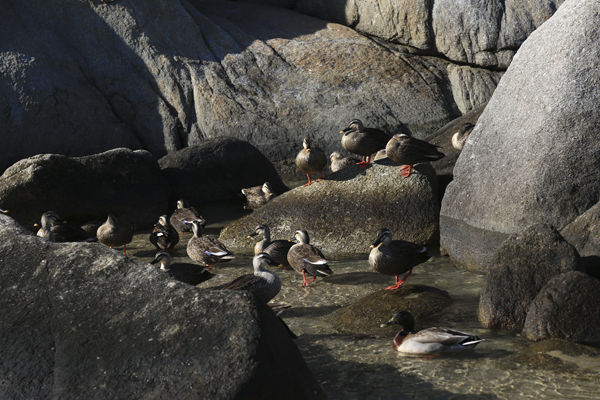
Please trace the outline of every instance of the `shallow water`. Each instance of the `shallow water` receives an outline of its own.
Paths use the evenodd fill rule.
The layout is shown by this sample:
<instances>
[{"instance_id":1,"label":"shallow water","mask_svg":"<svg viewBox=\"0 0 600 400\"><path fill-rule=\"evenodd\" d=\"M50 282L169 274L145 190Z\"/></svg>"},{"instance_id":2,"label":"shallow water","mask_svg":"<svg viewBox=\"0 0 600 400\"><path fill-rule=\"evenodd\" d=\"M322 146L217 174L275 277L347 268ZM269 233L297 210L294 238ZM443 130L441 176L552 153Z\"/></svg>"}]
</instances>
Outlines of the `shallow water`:
<instances>
[{"instance_id":1,"label":"shallow water","mask_svg":"<svg viewBox=\"0 0 600 400\"><path fill-rule=\"evenodd\" d=\"M600 372L598 368L573 372L541 370L511 362L509 357L527 347L530 343L516 335L482 329L477 320L478 291L482 281L482 276L460 270L443 257L434 258L415 268L408 283L433 286L447 291L453 299L452 305L445 311L444 326L472 333L487 339L472 352L446 355L431 359L401 356L392 350L390 338L381 339L340 335L332 327L331 312L392 283L392 278L370 271L365 253L365 259L335 261L330 264L335 274L306 288L301 288L302 277L294 271L275 268L284 286L273 302L290 304L292 308L284 311L282 317L299 337L296 342L310 368L330 399L596 399L600 398ZM251 257L239 256L233 261L213 268L214 278L198 287L208 287L227 282L242 274L251 272ZM141 262L148 262L156 252L148 241L148 233L137 234L128 248L128 255ZM188 262L185 249L189 235L184 235L175 250L175 262ZM208 233L216 234L226 221L208 225Z\"/></svg>"}]
</instances>

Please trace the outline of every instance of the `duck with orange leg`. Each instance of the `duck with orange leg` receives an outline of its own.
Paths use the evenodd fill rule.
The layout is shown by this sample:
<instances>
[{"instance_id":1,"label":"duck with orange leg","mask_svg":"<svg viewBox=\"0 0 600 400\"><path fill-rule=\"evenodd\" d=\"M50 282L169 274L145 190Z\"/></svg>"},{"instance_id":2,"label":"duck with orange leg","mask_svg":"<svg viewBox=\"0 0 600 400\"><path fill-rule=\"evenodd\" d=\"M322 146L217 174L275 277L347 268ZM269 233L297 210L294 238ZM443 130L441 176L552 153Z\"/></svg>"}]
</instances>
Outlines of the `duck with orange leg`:
<instances>
[{"instance_id":1,"label":"duck with orange leg","mask_svg":"<svg viewBox=\"0 0 600 400\"><path fill-rule=\"evenodd\" d=\"M362 121L358 119L353 119L346 128L339 132L343 134L341 142L343 148L348 151L362 156L362 161L355 163L365 170L370 164L371 160L371 156L379 150L385 148L391 137L383 131L376 128L372 128L364 127Z\"/></svg>"},{"instance_id":2,"label":"duck with orange leg","mask_svg":"<svg viewBox=\"0 0 600 400\"><path fill-rule=\"evenodd\" d=\"M390 290L397 289L406 282L407 278L412 272L413 267L426 261L430 258L426 247L402 240L392 240L392 232L385 228L378 231L376 240L372 243L369 258L369 263L374 270L383 274L395 276L395 284L384 289ZM399 280L399 275L407 273L403 278Z\"/></svg>"},{"instance_id":3,"label":"duck with orange leg","mask_svg":"<svg viewBox=\"0 0 600 400\"><path fill-rule=\"evenodd\" d=\"M322 180L323 178L324 171L327 165L327 158L322 149L313 145L312 141L309 137L305 137L303 141L303 149L296 155L295 164L299 170L306 174L308 181L304 186L308 186L314 182ZM316 173L320 173L321 177L315 181L311 180L311 175Z\"/></svg>"},{"instance_id":4,"label":"duck with orange leg","mask_svg":"<svg viewBox=\"0 0 600 400\"><path fill-rule=\"evenodd\" d=\"M413 169L413 165L417 163L435 161L441 159L445 155L438 150L438 146L429 143L423 140L418 139L403 133L393 136L388 142L385 148L387 157L396 163L401 165L401 175L405 178L409 177Z\"/></svg>"},{"instance_id":5,"label":"duck with orange leg","mask_svg":"<svg viewBox=\"0 0 600 400\"><path fill-rule=\"evenodd\" d=\"M309 282L306 278L307 274L313 277L310 283L313 283L317 277L325 277L334 273L329 267L327 260L319 249L309 243L309 237L306 230L297 230L293 238L299 242L295 244L288 250L287 259L292 268L303 276L303 287L308 286Z\"/></svg>"},{"instance_id":6,"label":"duck with orange leg","mask_svg":"<svg viewBox=\"0 0 600 400\"><path fill-rule=\"evenodd\" d=\"M99 242L111 248L116 247L123 247L123 255L126 255L126 245L131 242L134 232L134 225L128 222L122 221L112 214L109 214L106 221L98 227L96 234Z\"/></svg>"}]
</instances>

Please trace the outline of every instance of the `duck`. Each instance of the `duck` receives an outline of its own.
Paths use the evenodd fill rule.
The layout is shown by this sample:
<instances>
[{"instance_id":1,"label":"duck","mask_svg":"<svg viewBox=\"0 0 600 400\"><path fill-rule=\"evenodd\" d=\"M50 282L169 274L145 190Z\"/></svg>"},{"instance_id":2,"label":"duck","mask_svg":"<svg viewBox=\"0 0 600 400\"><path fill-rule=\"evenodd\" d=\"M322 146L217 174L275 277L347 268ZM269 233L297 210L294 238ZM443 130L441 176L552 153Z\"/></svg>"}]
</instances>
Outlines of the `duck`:
<instances>
[{"instance_id":1,"label":"duck","mask_svg":"<svg viewBox=\"0 0 600 400\"><path fill-rule=\"evenodd\" d=\"M323 172L327 165L327 158L324 152L320 148L313 146L312 141L309 137L305 137L303 141L303 148L297 155L295 161L296 167L308 176L308 182L302 186L309 186L314 182L323 180ZM312 181L311 174L317 173L321 173L321 177L315 181Z\"/></svg>"},{"instance_id":2,"label":"duck","mask_svg":"<svg viewBox=\"0 0 600 400\"><path fill-rule=\"evenodd\" d=\"M467 122L462 125L458 131L454 133L451 139L452 146L457 150L462 150L467 139L474 127L473 123Z\"/></svg>"},{"instance_id":3,"label":"duck","mask_svg":"<svg viewBox=\"0 0 600 400\"><path fill-rule=\"evenodd\" d=\"M396 163L401 165L401 176L408 178L412 171L414 164L418 163L438 160L445 156L439 151L437 146L411 136L405 133L401 133L393 136L387 143L385 148L387 157Z\"/></svg>"},{"instance_id":4,"label":"duck","mask_svg":"<svg viewBox=\"0 0 600 400\"><path fill-rule=\"evenodd\" d=\"M339 132L343 134L341 142L343 148L348 151L362 156L362 161L356 163L364 168L368 167L371 161L371 155L384 148L390 139L390 135L379 129L375 128L365 128L361 120L357 119L353 119L346 128Z\"/></svg>"},{"instance_id":5,"label":"duck","mask_svg":"<svg viewBox=\"0 0 600 400\"><path fill-rule=\"evenodd\" d=\"M154 226L154 228L149 237L149 241L155 246L157 250L169 250L175 247L175 246L179 241L179 235L177 231L172 227L168 220L166 215L161 215L158 220L158 221Z\"/></svg>"},{"instance_id":6,"label":"duck","mask_svg":"<svg viewBox=\"0 0 600 400\"><path fill-rule=\"evenodd\" d=\"M415 319L409 311L401 310L395 313L390 320L380 326L387 326L397 324L402 326L402 330L393 338L393 348L398 352L408 354L423 355L436 354L441 352L470 350L474 349L477 344L485 340L471 334L445 328L433 327L425 329L419 331L415 331Z\"/></svg>"},{"instance_id":7,"label":"duck","mask_svg":"<svg viewBox=\"0 0 600 400\"><path fill-rule=\"evenodd\" d=\"M110 248L123 246L123 255L126 255L126 245L131 242L133 236L134 230L133 224L125 222L121 222L117 217L112 214L109 214L106 221L98 227L96 234L98 241L103 244L110 247Z\"/></svg>"},{"instance_id":8,"label":"duck","mask_svg":"<svg viewBox=\"0 0 600 400\"><path fill-rule=\"evenodd\" d=\"M342 169L359 163L359 160L353 157L344 157L338 152L332 152L330 156L330 162L331 160L330 168L332 172L336 172Z\"/></svg>"},{"instance_id":9,"label":"duck","mask_svg":"<svg viewBox=\"0 0 600 400\"><path fill-rule=\"evenodd\" d=\"M160 264L160 269L172 277L177 280L194 286L213 278L215 275L206 270L206 268L197 264L187 263L172 263L172 257L167 251L161 251L156 254L154 260L148 264L151 265Z\"/></svg>"},{"instance_id":10,"label":"duck","mask_svg":"<svg viewBox=\"0 0 600 400\"><path fill-rule=\"evenodd\" d=\"M303 282L302 287L309 286L305 276L307 274L313 277L311 283L315 281L317 277L325 277L334 273L328 265L328 261L320 250L309 243L309 236L306 230L302 229L295 231L294 240L299 241L288 250L287 258L289 265L297 272L303 275Z\"/></svg>"},{"instance_id":11,"label":"duck","mask_svg":"<svg viewBox=\"0 0 600 400\"><path fill-rule=\"evenodd\" d=\"M204 264L209 268L218 263L228 262L235 258L233 254L227 249L225 245L215 238L206 236L202 236L203 226L204 226L201 220L196 220L190 221L184 220L184 223L192 226L193 235L189 240L187 246L187 253L189 258L194 261Z\"/></svg>"},{"instance_id":12,"label":"duck","mask_svg":"<svg viewBox=\"0 0 600 400\"><path fill-rule=\"evenodd\" d=\"M172 227L179 233L189 232L193 231L191 225L183 223L182 221L185 220L189 221L198 220L204 225L206 224L206 220L201 216L193 206L188 206L186 199L179 199L176 204L176 208L173 212L169 219Z\"/></svg>"},{"instance_id":13,"label":"duck","mask_svg":"<svg viewBox=\"0 0 600 400\"><path fill-rule=\"evenodd\" d=\"M79 225L70 223L63 221L59 214L53 211L45 211L40 218L40 225L35 224L34 227L40 227L36 234L36 235L52 242L76 242L86 240L88 240L89 236Z\"/></svg>"},{"instance_id":14,"label":"duck","mask_svg":"<svg viewBox=\"0 0 600 400\"><path fill-rule=\"evenodd\" d=\"M258 208L273 199L276 195L273 190L269 182L266 182L262 185L256 186L248 188L241 189L241 191L246 203L244 204L243 208L247 210L249 209L253 210Z\"/></svg>"},{"instance_id":15,"label":"duck","mask_svg":"<svg viewBox=\"0 0 600 400\"><path fill-rule=\"evenodd\" d=\"M274 261L279 265L284 266L289 266L287 258L288 250L294 245L293 241L280 239L271 241L270 231L269 226L262 224L256 226L253 232L247 236L250 238L261 234L264 238L256 243L254 249L254 254L256 255L262 252L267 253L271 258Z\"/></svg>"},{"instance_id":16,"label":"duck","mask_svg":"<svg viewBox=\"0 0 600 400\"><path fill-rule=\"evenodd\" d=\"M401 240L392 240L392 233L388 228L383 228L378 231L376 240L370 245L371 249L368 260L370 265L374 270L383 274L395 276L395 284L385 288L387 290L392 290L397 289L405 282L415 266L428 260L431 256L427 254L427 247ZM407 273L401 280L398 279L399 274Z\"/></svg>"},{"instance_id":17,"label":"duck","mask_svg":"<svg viewBox=\"0 0 600 400\"><path fill-rule=\"evenodd\" d=\"M276 296L280 292L281 286L281 281L278 275L267 269L267 265L275 266L279 264L271 258L268 253L262 252L254 256L252 262L254 271L253 274L245 274L218 288L226 290L243 290L248 291L253 294L256 299L260 302L266 304Z\"/></svg>"}]
</instances>

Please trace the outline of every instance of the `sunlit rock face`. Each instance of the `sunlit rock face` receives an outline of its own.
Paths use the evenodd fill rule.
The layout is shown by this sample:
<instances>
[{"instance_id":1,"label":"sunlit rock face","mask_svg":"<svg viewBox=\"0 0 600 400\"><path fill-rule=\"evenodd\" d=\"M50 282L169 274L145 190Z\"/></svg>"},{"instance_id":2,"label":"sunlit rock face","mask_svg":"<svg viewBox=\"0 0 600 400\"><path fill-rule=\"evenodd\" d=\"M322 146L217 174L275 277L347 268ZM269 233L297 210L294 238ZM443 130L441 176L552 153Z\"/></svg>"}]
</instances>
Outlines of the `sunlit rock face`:
<instances>
[{"instance_id":1,"label":"sunlit rock face","mask_svg":"<svg viewBox=\"0 0 600 400\"><path fill-rule=\"evenodd\" d=\"M0 391L1 398L47 398L58 397L66 399L147 398L213 399L264 398L320 399L325 396L308 369L285 327L269 308L256 305L248 293L202 289L176 281L158 269L136 263L97 243L51 243L31 235L8 216L0 215L0 287L3 294L0 299L0 342L4 356L0 366L3 382Z\"/></svg>"},{"instance_id":2,"label":"sunlit rock face","mask_svg":"<svg viewBox=\"0 0 600 400\"><path fill-rule=\"evenodd\" d=\"M303 229L308 231L311 243L320 248L326 257L335 258L363 256L368 254L370 244L376 239L378 229L387 228L393 232L394 238L422 244L431 240L436 232L438 215L437 184L433 168L427 164L418 164L415 171L407 178L400 177L400 169L387 158L374 164L364 172L356 166L349 167L328 176L326 180L314 183L307 187L300 187L282 194L251 214L228 225L221 233L220 239L235 252L251 253L254 245L247 237L259 223L270 226L272 239L291 238L296 230Z\"/></svg>"},{"instance_id":3,"label":"sunlit rock face","mask_svg":"<svg viewBox=\"0 0 600 400\"><path fill-rule=\"evenodd\" d=\"M441 245L456 262L475 270L485 270L499 244L510 234L537 223L546 223L560 230L598 202L600 195L600 143L597 139L600 120L598 109L600 98L600 70L594 67L600 60L600 51L594 39L600 34L600 4L595 1L566 1L556 14L531 35L521 46L470 136L454 169L454 181L449 185L443 200L440 219Z\"/></svg>"}]
</instances>

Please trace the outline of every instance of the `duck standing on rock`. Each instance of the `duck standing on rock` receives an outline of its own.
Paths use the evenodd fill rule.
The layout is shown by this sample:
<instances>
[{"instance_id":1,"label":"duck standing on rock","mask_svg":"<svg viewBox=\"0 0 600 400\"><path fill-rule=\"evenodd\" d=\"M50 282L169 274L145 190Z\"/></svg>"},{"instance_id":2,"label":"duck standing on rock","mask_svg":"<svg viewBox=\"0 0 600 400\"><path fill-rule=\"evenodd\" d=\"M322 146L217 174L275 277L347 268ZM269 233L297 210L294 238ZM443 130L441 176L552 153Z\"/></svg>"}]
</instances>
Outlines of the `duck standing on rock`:
<instances>
[{"instance_id":1,"label":"duck standing on rock","mask_svg":"<svg viewBox=\"0 0 600 400\"><path fill-rule=\"evenodd\" d=\"M295 163L298 169L307 175L309 181L303 186L307 186L313 183L311 179L311 174L320 173L321 177L315 181L319 181L323 179L323 172L327 165L327 158L324 152L319 148L312 145L312 141L309 137L305 137L303 141L303 149L296 155Z\"/></svg>"},{"instance_id":2,"label":"duck standing on rock","mask_svg":"<svg viewBox=\"0 0 600 400\"><path fill-rule=\"evenodd\" d=\"M177 208L173 212L170 218L171 225L176 231L181 233L186 232L191 232L192 230L191 225L186 224L181 221L185 220L190 221L197 220L201 221L203 226L206 222L205 219L200 215L194 207L188 205L184 199L177 200Z\"/></svg>"},{"instance_id":3,"label":"duck standing on rock","mask_svg":"<svg viewBox=\"0 0 600 400\"><path fill-rule=\"evenodd\" d=\"M427 248L413 243L400 240L392 240L392 232L388 229L379 229L376 240L372 243L369 258L369 263L374 270L383 274L395 276L395 284L384 289L389 290L398 289L401 285L405 283L408 277L412 272L413 267L428 260L430 257L427 253ZM398 275L408 272L400 281Z\"/></svg>"},{"instance_id":4,"label":"duck standing on rock","mask_svg":"<svg viewBox=\"0 0 600 400\"><path fill-rule=\"evenodd\" d=\"M209 268L215 264L229 261L235 258L233 254L227 249L225 245L215 238L206 236L202 236L203 225L202 221L198 220L188 221L183 222L192 226L193 235L189 240L187 246L187 253L189 258L196 262L202 263Z\"/></svg>"},{"instance_id":5,"label":"duck standing on rock","mask_svg":"<svg viewBox=\"0 0 600 400\"><path fill-rule=\"evenodd\" d=\"M330 162L331 160L330 168L332 172L336 172L340 170L349 166L358 164L359 160L355 158L351 157L344 157L338 152L333 152L330 156Z\"/></svg>"},{"instance_id":6,"label":"duck standing on rock","mask_svg":"<svg viewBox=\"0 0 600 400\"><path fill-rule=\"evenodd\" d=\"M449 351L460 351L473 349L476 345L485 340L476 336L466 333L443 328L434 327L425 329L419 331L415 331L415 320L411 313L407 311L402 310L395 313L391 319L381 326L387 326L397 324L402 326L402 330L393 338L393 349L401 353L426 355Z\"/></svg>"},{"instance_id":7,"label":"duck standing on rock","mask_svg":"<svg viewBox=\"0 0 600 400\"><path fill-rule=\"evenodd\" d=\"M253 257L253 263L254 273L242 275L229 283L219 287L226 290L245 290L251 292L259 302L266 304L278 294L281 288L281 280L277 275L266 268L269 265L275 266L278 264L266 253L259 253Z\"/></svg>"},{"instance_id":8,"label":"duck standing on rock","mask_svg":"<svg viewBox=\"0 0 600 400\"><path fill-rule=\"evenodd\" d=\"M167 219L167 215L160 215L158 222L154 226L154 228L150 235L149 240L158 250L169 250L173 248L179 241L179 235L177 231L173 228Z\"/></svg>"},{"instance_id":9,"label":"duck standing on rock","mask_svg":"<svg viewBox=\"0 0 600 400\"><path fill-rule=\"evenodd\" d=\"M306 230L297 230L294 237L299 243L294 244L289 250L287 256L288 262L292 268L303 276L303 287L309 286L305 276L307 274L313 277L311 283L315 281L317 277L325 277L334 273L329 267L328 263L321 251L317 248L309 243L309 237Z\"/></svg>"},{"instance_id":10,"label":"duck standing on rock","mask_svg":"<svg viewBox=\"0 0 600 400\"><path fill-rule=\"evenodd\" d=\"M184 263L172 263L172 259L169 253L164 251L156 253L154 260L149 264L152 265L160 263L160 269L179 281L192 285L197 285L214 277L214 274L210 273L204 266L199 266L198 264Z\"/></svg>"},{"instance_id":11,"label":"duck standing on rock","mask_svg":"<svg viewBox=\"0 0 600 400\"><path fill-rule=\"evenodd\" d=\"M271 200L276 196L269 182L266 182L262 185L246 188L240 189L246 201L243 208L246 209L251 209L253 210L265 204Z\"/></svg>"},{"instance_id":12,"label":"duck standing on rock","mask_svg":"<svg viewBox=\"0 0 600 400\"><path fill-rule=\"evenodd\" d=\"M362 155L362 160L356 164L366 169L369 165L371 161L371 156L379 150L385 148L391 137L383 131L376 128L365 128L360 119L353 119L346 128L340 131L343 135L341 142L343 148L352 153Z\"/></svg>"},{"instance_id":13,"label":"duck standing on rock","mask_svg":"<svg viewBox=\"0 0 600 400\"><path fill-rule=\"evenodd\" d=\"M422 162L434 161L442 158L445 155L438 150L438 146L429 143L423 140L418 139L403 133L395 135L390 139L385 147L387 157L396 163L401 165L401 176L407 178L411 174L414 164Z\"/></svg>"},{"instance_id":14,"label":"duck standing on rock","mask_svg":"<svg viewBox=\"0 0 600 400\"><path fill-rule=\"evenodd\" d=\"M123 246L123 255L126 255L126 244L130 243L132 239L134 231L133 224L119 221L113 214L109 214L106 221L98 227L96 234L99 242L110 247L110 248Z\"/></svg>"},{"instance_id":15,"label":"duck standing on rock","mask_svg":"<svg viewBox=\"0 0 600 400\"><path fill-rule=\"evenodd\" d=\"M294 245L293 241L280 239L271 241L270 230L267 225L262 224L257 226L252 233L248 235L248 239L262 234L263 238L255 244L254 251L255 255L263 252L268 254L274 262L275 261L278 265L289 266L287 259L288 250Z\"/></svg>"}]
</instances>

